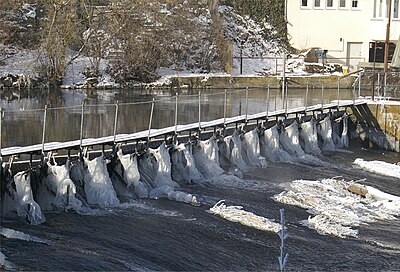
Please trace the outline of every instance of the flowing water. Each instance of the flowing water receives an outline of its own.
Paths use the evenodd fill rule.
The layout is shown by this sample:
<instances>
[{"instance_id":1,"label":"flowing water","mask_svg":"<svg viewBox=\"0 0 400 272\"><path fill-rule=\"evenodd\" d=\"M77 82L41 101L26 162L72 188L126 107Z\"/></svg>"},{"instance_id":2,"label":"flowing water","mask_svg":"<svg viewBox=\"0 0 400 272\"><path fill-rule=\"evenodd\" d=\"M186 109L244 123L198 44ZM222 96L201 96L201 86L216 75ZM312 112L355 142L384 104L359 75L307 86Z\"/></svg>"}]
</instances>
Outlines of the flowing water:
<instances>
[{"instance_id":1,"label":"flowing water","mask_svg":"<svg viewBox=\"0 0 400 272\"><path fill-rule=\"evenodd\" d=\"M280 253L279 224L279 209L285 208L287 237L284 248L289 254L286 271L392 271L400 268L400 188L399 184L400 158L398 153L368 148L355 140L348 141L346 117L342 117L338 129L332 119L274 126L260 130L235 131L233 135L223 138L215 136L193 144L182 143L171 146L162 145L155 149L149 149L144 153L131 154L122 148L117 154L117 158L111 161L103 157L89 158L60 165L51 156L44 169L16 174L9 185L1 210L15 216L2 219L0 230L1 247L0 262L8 269L25 270L76 271L82 270L123 271L131 270L218 271L279 271L278 257Z\"/></svg>"}]
</instances>

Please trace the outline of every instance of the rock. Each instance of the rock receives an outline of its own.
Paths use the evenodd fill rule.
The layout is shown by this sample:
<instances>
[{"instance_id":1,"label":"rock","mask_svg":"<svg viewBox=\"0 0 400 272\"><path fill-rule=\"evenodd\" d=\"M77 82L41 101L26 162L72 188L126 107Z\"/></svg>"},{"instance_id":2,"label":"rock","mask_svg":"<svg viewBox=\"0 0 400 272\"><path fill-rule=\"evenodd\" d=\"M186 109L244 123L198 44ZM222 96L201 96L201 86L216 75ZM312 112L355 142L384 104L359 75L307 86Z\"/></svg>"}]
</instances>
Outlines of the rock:
<instances>
[{"instance_id":1,"label":"rock","mask_svg":"<svg viewBox=\"0 0 400 272\"><path fill-rule=\"evenodd\" d=\"M360 185L353 184L349 186L348 185L347 189L349 192L359 195L363 197L366 197L367 193L368 195L368 191L367 189L360 186Z\"/></svg>"}]
</instances>

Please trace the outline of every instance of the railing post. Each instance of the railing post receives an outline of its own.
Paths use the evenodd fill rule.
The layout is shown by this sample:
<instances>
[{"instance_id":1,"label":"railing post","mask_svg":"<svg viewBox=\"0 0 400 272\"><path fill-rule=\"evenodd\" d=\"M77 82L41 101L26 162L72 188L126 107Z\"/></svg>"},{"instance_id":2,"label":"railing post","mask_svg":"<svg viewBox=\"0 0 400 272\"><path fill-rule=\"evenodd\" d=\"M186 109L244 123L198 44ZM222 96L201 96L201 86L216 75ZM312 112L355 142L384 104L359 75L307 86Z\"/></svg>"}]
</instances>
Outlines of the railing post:
<instances>
[{"instance_id":1,"label":"railing post","mask_svg":"<svg viewBox=\"0 0 400 272\"><path fill-rule=\"evenodd\" d=\"M306 84L306 88L305 103L305 114L307 111L308 103L309 87L309 81L307 80Z\"/></svg>"},{"instance_id":2,"label":"railing post","mask_svg":"<svg viewBox=\"0 0 400 272\"><path fill-rule=\"evenodd\" d=\"M353 87L353 107L355 105L356 95L356 87L354 82Z\"/></svg>"},{"instance_id":3,"label":"railing post","mask_svg":"<svg viewBox=\"0 0 400 272\"><path fill-rule=\"evenodd\" d=\"M201 129L201 90L199 90L198 99L198 128L200 132Z\"/></svg>"},{"instance_id":4,"label":"railing post","mask_svg":"<svg viewBox=\"0 0 400 272\"><path fill-rule=\"evenodd\" d=\"M118 100L115 105L115 115L114 124L113 137L113 141L115 145L116 142L116 135L117 131L118 119L119 105Z\"/></svg>"},{"instance_id":5,"label":"railing post","mask_svg":"<svg viewBox=\"0 0 400 272\"><path fill-rule=\"evenodd\" d=\"M246 98L245 113L245 125L247 125L248 119L248 87L246 87Z\"/></svg>"},{"instance_id":6,"label":"railing post","mask_svg":"<svg viewBox=\"0 0 400 272\"><path fill-rule=\"evenodd\" d=\"M176 91L175 102L175 124L174 122L175 126L175 136L177 133L178 117L178 94Z\"/></svg>"},{"instance_id":7,"label":"railing post","mask_svg":"<svg viewBox=\"0 0 400 272\"><path fill-rule=\"evenodd\" d=\"M285 114L287 117L288 113L288 85L286 81L286 78L285 81Z\"/></svg>"},{"instance_id":8,"label":"railing post","mask_svg":"<svg viewBox=\"0 0 400 272\"><path fill-rule=\"evenodd\" d=\"M340 102L340 77L338 77L338 81L337 92L338 90L337 95L337 109L339 112Z\"/></svg>"},{"instance_id":9,"label":"railing post","mask_svg":"<svg viewBox=\"0 0 400 272\"><path fill-rule=\"evenodd\" d=\"M47 111L47 107L48 107L46 103L44 110L44 119L43 123L42 138L42 156L44 156L44 149L45 141L46 127Z\"/></svg>"},{"instance_id":10,"label":"railing post","mask_svg":"<svg viewBox=\"0 0 400 272\"><path fill-rule=\"evenodd\" d=\"M81 107L81 115L80 132L80 151L82 152L83 135L83 131L84 119L84 107L85 103L83 100Z\"/></svg>"},{"instance_id":11,"label":"railing post","mask_svg":"<svg viewBox=\"0 0 400 272\"><path fill-rule=\"evenodd\" d=\"M270 87L268 84L267 91L267 98L266 113L266 120L268 120L269 114L269 110L270 94Z\"/></svg>"},{"instance_id":12,"label":"railing post","mask_svg":"<svg viewBox=\"0 0 400 272\"><path fill-rule=\"evenodd\" d=\"M155 101L155 97L154 99L153 97L152 102L150 115L149 126L148 131L147 144L151 143L150 142L150 132L152 124L153 114Z\"/></svg>"},{"instance_id":13,"label":"railing post","mask_svg":"<svg viewBox=\"0 0 400 272\"><path fill-rule=\"evenodd\" d=\"M383 99L386 100L387 86L387 72L385 72L384 75L384 88Z\"/></svg>"},{"instance_id":14,"label":"railing post","mask_svg":"<svg viewBox=\"0 0 400 272\"><path fill-rule=\"evenodd\" d=\"M361 84L362 74L361 72L359 76L358 89L358 97L362 96L361 95Z\"/></svg>"},{"instance_id":15,"label":"railing post","mask_svg":"<svg viewBox=\"0 0 400 272\"><path fill-rule=\"evenodd\" d=\"M324 81L322 81L321 96L321 110L323 113L324 107Z\"/></svg>"},{"instance_id":16,"label":"railing post","mask_svg":"<svg viewBox=\"0 0 400 272\"><path fill-rule=\"evenodd\" d=\"M227 106L227 91L225 88L224 95L224 110L223 114L225 115L223 115L224 121L224 130L226 126L226 122Z\"/></svg>"},{"instance_id":17,"label":"railing post","mask_svg":"<svg viewBox=\"0 0 400 272\"><path fill-rule=\"evenodd\" d=\"M380 90L381 92L380 87L380 72L378 72L378 95L381 96Z\"/></svg>"}]
</instances>

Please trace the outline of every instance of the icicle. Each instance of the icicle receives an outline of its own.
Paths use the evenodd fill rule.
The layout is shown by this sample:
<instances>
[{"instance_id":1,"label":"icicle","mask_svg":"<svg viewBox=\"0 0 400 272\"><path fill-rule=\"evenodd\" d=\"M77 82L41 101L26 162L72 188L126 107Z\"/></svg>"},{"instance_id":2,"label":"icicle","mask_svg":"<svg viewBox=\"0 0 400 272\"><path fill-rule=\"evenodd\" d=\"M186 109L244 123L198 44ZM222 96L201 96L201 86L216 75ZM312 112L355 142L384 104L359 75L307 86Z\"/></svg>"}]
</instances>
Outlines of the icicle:
<instances>
[{"instance_id":1,"label":"icicle","mask_svg":"<svg viewBox=\"0 0 400 272\"><path fill-rule=\"evenodd\" d=\"M171 171L172 175L172 179L177 182L194 183L200 183L203 181L203 177L197 169L195 163L192 153L192 147L190 143L185 144L180 144L174 147L174 149L171 153L172 168Z\"/></svg>"},{"instance_id":2,"label":"icicle","mask_svg":"<svg viewBox=\"0 0 400 272\"><path fill-rule=\"evenodd\" d=\"M308 153L316 155L320 155L321 151L318 145L318 137L317 132L316 123L314 119L312 119L308 122L303 122L301 125L300 136L300 140L301 146L307 154Z\"/></svg>"},{"instance_id":3,"label":"icicle","mask_svg":"<svg viewBox=\"0 0 400 272\"><path fill-rule=\"evenodd\" d=\"M108 173L106 164L107 162L102 155L94 159L90 160L84 157L84 161L87 166L85 170L84 179L85 186L84 186L87 202L92 205L98 205L102 207L114 207L119 205L120 203L117 197Z\"/></svg>"},{"instance_id":4,"label":"icicle","mask_svg":"<svg viewBox=\"0 0 400 272\"><path fill-rule=\"evenodd\" d=\"M196 145L193 148L193 155L195 163L197 168L203 176L207 179L221 175L225 171L220 167L219 163L218 146L216 137L212 136L209 140L203 141L198 141Z\"/></svg>"},{"instance_id":5,"label":"icicle","mask_svg":"<svg viewBox=\"0 0 400 272\"><path fill-rule=\"evenodd\" d=\"M53 165L49 162L47 162L47 176L43 180L39 189L37 193L37 200L43 211L44 210L57 210L67 208L72 208L77 211L81 209L83 203L75 197L76 191L75 185L70 178L69 171L69 162L65 165L57 166L59 165Z\"/></svg>"},{"instance_id":6,"label":"icicle","mask_svg":"<svg viewBox=\"0 0 400 272\"><path fill-rule=\"evenodd\" d=\"M150 186L151 190L149 193L149 197L157 199L158 198L166 197L171 200L193 204L198 204L195 196L182 192L175 191L175 188L180 186L176 182L172 180L171 175L171 161L169 153L166 147L165 143L162 143L159 148L155 149L149 149L147 153L139 161L139 171L143 181L147 183Z\"/></svg>"},{"instance_id":7,"label":"icicle","mask_svg":"<svg viewBox=\"0 0 400 272\"><path fill-rule=\"evenodd\" d=\"M291 162L292 158L290 154L285 151L280 147L279 134L277 125L275 125L270 128L265 130L263 134L260 138L260 151L261 155L268 159L269 161L278 162Z\"/></svg>"},{"instance_id":8,"label":"icicle","mask_svg":"<svg viewBox=\"0 0 400 272\"><path fill-rule=\"evenodd\" d=\"M335 150L335 146L333 142L332 135L332 130L331 121L329 116L327 116L321 121L320 122L318 126L318 133L320 136L322 140L322 150L325 151L333 151Z\"/></svg>"},{"instance_id":9,"label":"icicle","mask_svg":"<svg viewBox=\"0 0 400 272\"><path fill-rule=\"evenodd\" d=\"M297 157L305 155L305 153L302 149L299 142L299 136L298 125L296 121L293 122L293 123L286 127L281 131L280 138L280 142L284 150L288 152L290 155L297 156Z\"/></svg>"},{"instance_id":10,"label":"icicle","mask_svg":"<svg viewBox=\"0 0 400 272\"><path fill-rule=\"evenodd\" d=\"M349 147L348 146L349 141L348 136L348 117L346 113L344 113L342 117L341 117L336 120L335 121L332 126L332 136L334 144L339 148Z\"/></svg>"},{"instance_id":11,"label":"icicle","mask_svg":"<svg viewBox=\"0 0 400 272\"><path fill-rule=\"evenodd\" d=\"M246 171L248 167L242 156L242 144L239 133L235 130L232 136L225 137L220 146L220 161L225 161L220 164L224 164L228 171L240 176L241 176L240 171Z\"/></svg>"},{"instance_id":12,"label":"icicle","mask_svg":"<svg viewBox=\"0 0 400 272\"><path fill-rule=\"evenodd\" d=\"M25 217L27 221L31 224L40 224L45 222L45 218L38 203L34 200L32 192L31 183L31 176L30 172L18 172L14 177L15 189L16 189L14 197L14 202L10 204L14 206L18 215L18 216Z\"/></svg>"},{"instance_id":13,"label":"icicle","mask_svg":"<svg viewBox=\"0 0 400 272\"><path fill-rule=\"evenodd\" d=\"M242 151L243 157L247 164L252 166L263 167L263 168L267 166L267 163L265 158L261 156L260 151L260 146L258 134L258 128L256 128L251 131L247 132L244 136L242 142L243 147Z\"/></svg>"},{"instance_id":14,"label":"icicle","mask_svg":"<svg viewBox=\"0 0 400 272\"><path fill-rule=\"evenodd\" d=\"M148 186L141 181L138 167L137 158L136 154L129 154L123 155L121 149L117 154L120 163L122 167L117 167L117 171L121 177L122 177L126 184L126 190L133 190L135 194L141 198L148 198L149 190Z\"/></svg>"}]
</instances>

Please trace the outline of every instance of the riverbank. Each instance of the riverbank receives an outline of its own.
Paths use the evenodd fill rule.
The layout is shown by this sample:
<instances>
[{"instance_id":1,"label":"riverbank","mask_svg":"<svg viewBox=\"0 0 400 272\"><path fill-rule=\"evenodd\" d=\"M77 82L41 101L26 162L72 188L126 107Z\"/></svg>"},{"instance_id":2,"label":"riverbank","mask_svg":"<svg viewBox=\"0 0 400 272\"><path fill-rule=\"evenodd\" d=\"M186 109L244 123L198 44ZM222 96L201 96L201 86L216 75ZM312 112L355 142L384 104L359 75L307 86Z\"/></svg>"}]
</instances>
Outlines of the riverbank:
<instances>
[{"instance_id":1,"label":"riverbank","mask_svg":"<svg viewBox=\"0 0 400 272\"><path fill-rule=\"evenodd\" d=\"M211 75L213 76L205 75L204 76L198 75L190 76L189 74L184 76L172 76L157 82L145 85L149 87L160 88L177 88L200 89L218 89L231 88L235 89L250 88L264 88L268 87L275 88L281 88L282 84L282 77L274 75L267 76L245 75ZM333 89L338 87L338 81L341 88L348 89L352 88L355 78L356 77L345 77L340 73L336 74L322 75L315 74L309 75L304 75L288 74L286 77L289 88L306 88L307 84L310 87L321 88L323 83L325 88Z\"/></svg>"}]
</instances>

